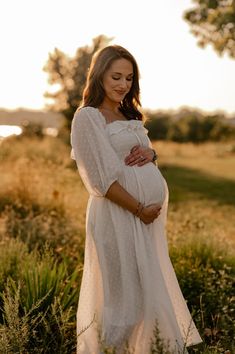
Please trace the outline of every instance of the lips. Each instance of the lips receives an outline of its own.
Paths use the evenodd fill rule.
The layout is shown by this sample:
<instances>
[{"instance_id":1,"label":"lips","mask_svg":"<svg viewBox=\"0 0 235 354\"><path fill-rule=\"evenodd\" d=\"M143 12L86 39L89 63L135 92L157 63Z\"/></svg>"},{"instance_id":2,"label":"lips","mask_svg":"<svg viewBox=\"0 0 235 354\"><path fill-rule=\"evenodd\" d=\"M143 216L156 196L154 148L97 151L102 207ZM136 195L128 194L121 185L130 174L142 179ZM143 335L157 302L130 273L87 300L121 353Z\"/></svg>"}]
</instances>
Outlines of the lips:
<instances>
[{"instance_id":1,"label":"lips","mask_svg":"<svg viewBox=\"0 0 235 354\"><path fill-rule=\"evenodd\" d=\"M120 95L124 95L126 92L127 91L122 91L116 90L114 91Z\"/></svg>"}]
</instances>

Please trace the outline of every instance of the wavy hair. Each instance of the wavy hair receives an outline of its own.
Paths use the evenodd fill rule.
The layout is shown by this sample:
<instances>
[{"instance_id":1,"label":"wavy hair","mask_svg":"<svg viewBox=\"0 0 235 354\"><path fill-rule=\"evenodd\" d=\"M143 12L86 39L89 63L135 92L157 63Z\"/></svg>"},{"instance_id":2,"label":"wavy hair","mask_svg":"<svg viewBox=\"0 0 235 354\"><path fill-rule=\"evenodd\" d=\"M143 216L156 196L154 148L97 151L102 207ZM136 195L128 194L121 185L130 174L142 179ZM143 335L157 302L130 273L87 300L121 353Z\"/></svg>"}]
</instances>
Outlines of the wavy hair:
<instances>
[{"instance_id":1,"label":"wavy hair","mask_svg":"<svg viewBox=\"0 0 235 354\"><path fill-rule=\"evenodd\" d=\"M142 120L143 114L139 111L139 107L141 107L140 99L139 76L139 71L138 66L134 57L124 48L118 45L110 45L100 50L93 55L90 67L88 71L88 74L85 88L83 92L83 98L82 107L91 106L97 108L100 106L104 99L105 95L103 84L103 79L104 75L114 61L123 58L131 62L133 66L133 78L132 85L130 91L126 95L122 102L121 101L119 109L125 116L128 120L135 119Z\"/></svg>"}]
</instances>

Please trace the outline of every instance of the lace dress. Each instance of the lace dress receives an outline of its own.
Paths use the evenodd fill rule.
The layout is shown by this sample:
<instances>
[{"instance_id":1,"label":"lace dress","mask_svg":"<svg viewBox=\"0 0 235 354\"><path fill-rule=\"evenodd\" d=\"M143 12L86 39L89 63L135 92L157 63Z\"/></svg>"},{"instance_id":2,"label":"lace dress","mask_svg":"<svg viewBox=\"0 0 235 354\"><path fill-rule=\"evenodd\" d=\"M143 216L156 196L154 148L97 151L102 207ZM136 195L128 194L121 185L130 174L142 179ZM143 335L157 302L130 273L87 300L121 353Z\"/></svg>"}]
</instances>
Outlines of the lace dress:
<instances>
[{"instance_id":1,"label":"lace dress","mask_svg":"<svg viewBox=\"0 0 235 354\"><path fill-rule=\"evenodd\" d=\"M97 108L86 107L75 113L72 123L71 136L72 156L76 161L81 178L90 195L87 208L86 219L86 235L84 268L77 314L77 333L78 337L77 352L83 354L99 354L101 350L98 339L103 339L106 345L116 347L118 353L122 353L124 343L128 342L129 346L135 354L148 354L156 320L161 338L168 342L172 351L176 353L182 352L185 347L202 342L191 317L177 281L169 256L165 232L168 198L168 190L166 182L158 168L152 162L141 166L125 166L124 159L134 145L139 144L146 146L152 146L142 122L137 120L125 121L117 121L107 124L104 117ZM118 181L132 196L146 205L157 203L162 206L161 214L152 224L146 225L138 218L104 197L108 189L114 181Z\"/></svg>"}]
</instances>

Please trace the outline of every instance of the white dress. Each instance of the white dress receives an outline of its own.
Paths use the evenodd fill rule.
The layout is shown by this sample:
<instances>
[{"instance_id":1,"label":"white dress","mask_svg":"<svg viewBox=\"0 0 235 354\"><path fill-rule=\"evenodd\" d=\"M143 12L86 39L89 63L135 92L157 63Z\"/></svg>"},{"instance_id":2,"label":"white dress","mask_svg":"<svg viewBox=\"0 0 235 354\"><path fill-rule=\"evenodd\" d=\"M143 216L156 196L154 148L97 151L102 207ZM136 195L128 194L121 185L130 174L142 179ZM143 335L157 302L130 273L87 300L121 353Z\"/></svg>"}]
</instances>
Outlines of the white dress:
<instances>
[{"instance_id":1,"label":"white dress","mask_svg":"<svg viewBox=\"0 0 235 354\"><path fill-rule=\"evenodd\" d=\"M134 145L139 144L146 146L152 146L142 122L137 120L123 121L117 121L107 124L105 118L97 108L85 107L76 112L72 122L71 136L72 156L76 161L80 175L90 195L87 208L86 221L86 235L84 269L80 293L77 316L77 332L78 338L77 353L86 354L99 354L101 350L98 337L104 339L106 345L116 347L118 353L122 353L123 344L128 341L129 346L135 354L148 354L156 320L161 337L168 342L172 351L176 353L186 352L185 347L202 342L199 334L194 324L178 284L169 256L165 232L168 198L168 190L166 182L158 168L152 163L148 163L141 167L125 165L124 160ZM162 207L161 214L152 224L146 225L137 217L104 197L108 189L114 181L118 181L127 191L139 201L147 205L158 202Z\"/></svg>"}]
</instances>

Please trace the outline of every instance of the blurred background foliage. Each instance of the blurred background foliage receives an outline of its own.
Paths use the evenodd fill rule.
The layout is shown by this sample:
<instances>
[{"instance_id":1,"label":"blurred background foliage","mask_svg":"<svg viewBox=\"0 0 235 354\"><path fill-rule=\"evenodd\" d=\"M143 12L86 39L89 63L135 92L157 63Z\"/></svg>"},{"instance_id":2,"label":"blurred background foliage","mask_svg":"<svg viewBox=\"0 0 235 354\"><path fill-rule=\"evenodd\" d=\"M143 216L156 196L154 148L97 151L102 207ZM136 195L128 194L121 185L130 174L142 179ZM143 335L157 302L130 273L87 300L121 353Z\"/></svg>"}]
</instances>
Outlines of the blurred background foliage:
<instances>
[{"instance_id":1,"label":"blurred background foliage","mask_svg":"<svg viewBox=\"0 0 235 354\"><path fill-rule=\"evenodd\" d=\"M195 0L192 2L196 5L191 9L185 12L184 17L189 24L192 32L198 39L198 44L203 48L210 43L219 55L227 53L231 58L235 58L235 0Z\"/></svg>"},{"instance_id":2,"label":"blurred background foliage","mask_svg":"<svg viewBox=\"0 0 235 354\"><path fill-rule=\"evenodd\" d=\"M233 140L235 137L235 123L233 119L226 118L225 114L221 113L208 114L198 111L200 110L182 109L177 112L146 111L145 114L147 118L145 125L149 132L150 138L154 140L170 140L180 142L189 142L200 143L210 141Z\"/></svg>"},{"instance_id":3,"label":"blurred background foliage","mask_svg":"<svg viewBox=\"0 0 235 354\"><path fill-rule=\"evenodd\" d=\"M74 57L70 57L60 50L56 48L53 53L50 54L44 69L48 74L48 80L51 85L56 85L57 89L53 92L46 92L45 97L49 98L53 101L49 108L61 113L66 117L66 127L70 128L72 118L74 113L82 100L82 94L85 84L88 70L93 54L98 50L106 46L112 39L104 35L100 35L93 39L93 42L91 46L86 46L78 48Z\"/></svg>"},{"instance_id":4,"label":"blurred background foliage","mask_svg":"<svg viewBox=\"0 0 235 354\"><path fill-rule=\"evenodd\" d=\"M64 115L65 117L64 123L59 130L59 134L68 144L71 123L74 113L82 101L82 93L85 85L87 72L89 67L92 56L96 50L100 49L108 45L112 38L101 35L93 39L93 45L79 48L73 58L69 57L59 49L55 49L54 53L50 54L44 69L48 74L49 81L55 88L53 93L48 92L44 94L51 99L52 103L49 108ZM235 118L228 118L225 113L218 112L210 114L196 109L182 108L177 111L167 111L142 109L146 120L146 127L149 131L149 135L151 139L169 140L180 142L185 142L189 141L197 143L208 141L217 141L235 138ZM210 1L200 1L200 9L208 12L212 5ZM200 11L195 9L185 13L185 19L192 21L193 13ZM209 26L210 19L204 16L204 22ZM24 133L30 133L30 126L24 129ZM40 129L31 127L31 131L35 128L40 136ZM219 4L219 0L214 2ZM224 38L225 34L220 34ZM194 14L195 18L199 16Z\"/></svg>"}]
</instances>

